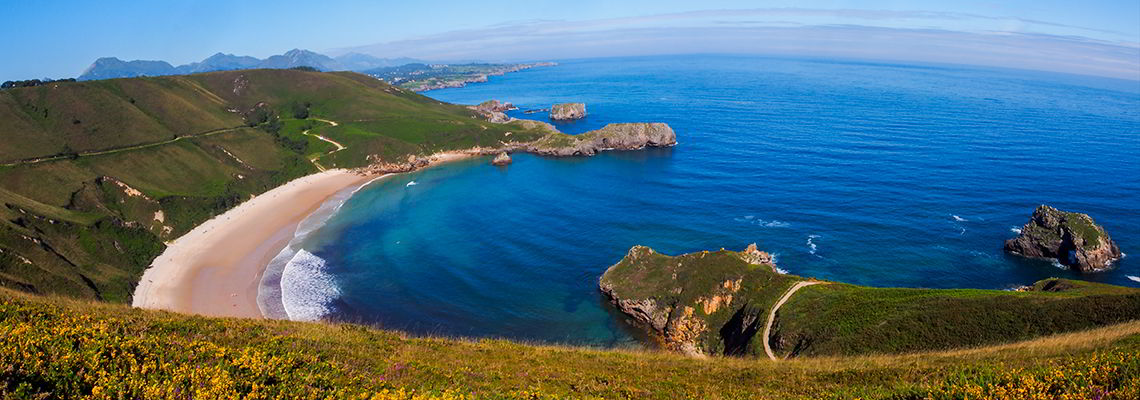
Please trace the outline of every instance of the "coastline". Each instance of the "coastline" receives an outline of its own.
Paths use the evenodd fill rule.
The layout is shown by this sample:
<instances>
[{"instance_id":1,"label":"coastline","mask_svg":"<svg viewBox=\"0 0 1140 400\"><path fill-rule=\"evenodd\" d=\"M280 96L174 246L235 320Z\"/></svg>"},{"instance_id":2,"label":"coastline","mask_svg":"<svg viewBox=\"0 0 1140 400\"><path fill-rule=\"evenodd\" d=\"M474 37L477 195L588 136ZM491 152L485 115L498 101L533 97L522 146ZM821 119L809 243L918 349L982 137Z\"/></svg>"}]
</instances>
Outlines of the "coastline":
<instances>
[{"instance_id":1,"label":"coastline","mask_svg":"<svg viewBox=\"0 0 1140 400\"><path fill-rule=\"evenodd\" d=\"M290 244L303 221L344 190L356 190L373 181L392 175L384 171L333 169L299 178L265 192L197 226L189 232L171 242L163 253L155 259L144 273L134 291L132 307L164 310L182 313L224 317L265 318L258 301L262 277L271 261ZM477 149L436 153L427 157L428 162L423 168L484 154Z\"/></svg>"}]
</instances>

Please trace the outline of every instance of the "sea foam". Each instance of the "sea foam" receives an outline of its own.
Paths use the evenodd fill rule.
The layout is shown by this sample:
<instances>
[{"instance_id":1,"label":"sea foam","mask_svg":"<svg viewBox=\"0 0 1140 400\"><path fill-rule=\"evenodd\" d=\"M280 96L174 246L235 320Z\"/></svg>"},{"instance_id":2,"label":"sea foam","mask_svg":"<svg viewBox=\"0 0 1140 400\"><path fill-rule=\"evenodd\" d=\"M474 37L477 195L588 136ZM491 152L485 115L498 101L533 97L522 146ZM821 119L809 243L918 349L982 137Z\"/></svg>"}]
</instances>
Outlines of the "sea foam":
<instances>
[{"instance_id":1,"label":"sea foam","mask_svg":"<svg viewBox=\"0 0 1140 400\"><path fill-rule=\"evenodd\" d=\"M340 296L340 291L333 276L327 271L327 264L325 260L301 248L295 254L282 271L280 283L282 304L289 319L299 321L313 321L318 320L332 312L332 302Z\"/></svg>"},{"instance_id":2,"label":"sea foam","mask_svg":"<svg viewBox=\"0 0 1140 400\"><path fill-rule=\"evenodd\" d=\"M258 288L258 304L263 316L274 319L307 320L318 319L332 311L329 298L335 299L339 294L339 290L335 285L325 268L324 260L303 249L305 240L321 228L358 191L392 174L386 174L371 180L362 185L340 191L325 202L298 225L293 238L267 265Z\"/></svg>"},{"instance_id":3,"label":"sea foam","mask_svg":"<svg viewBox=\"0 0 1140 400\"><path fill-rule=\"evenodd\" d=\"M817 247L817 245L813 240L820 237L819 235L816 235L812 234L814 235L809 235L807 239L807 244L809 248L809 253L813 255L816 255Z\"/></svg>"},{"instance_id":4,"label":"sea foam","mask_svg":"<svg viewBox=\"0 0 1140 400\"><path fill-rule=\"evenodd\" d=\"M1137 282L1140 282L1140 277L1135 276L1131 275L1126 275L1126 277L1130 280Z\"/></svg>"}]
</instances>

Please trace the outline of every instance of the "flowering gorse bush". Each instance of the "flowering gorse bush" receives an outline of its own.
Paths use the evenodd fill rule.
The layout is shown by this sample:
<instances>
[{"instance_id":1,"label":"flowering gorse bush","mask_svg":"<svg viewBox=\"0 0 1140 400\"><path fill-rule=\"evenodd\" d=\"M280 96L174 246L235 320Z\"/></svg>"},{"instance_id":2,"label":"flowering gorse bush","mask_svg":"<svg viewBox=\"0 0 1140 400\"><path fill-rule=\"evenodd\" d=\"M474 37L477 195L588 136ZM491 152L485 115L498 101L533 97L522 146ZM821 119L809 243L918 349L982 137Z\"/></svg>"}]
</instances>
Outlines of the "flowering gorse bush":
<instances>
[{"instance_id":1,"label":"flowering gorse bush","mask_svg":"<svg viewBox=\"0 0 1140 400\"><path fill-rule=\"evenodd\" d=\"M466 399L465 395L452 393L420 394L398 388L378 386L359 377L350 377L334 365L317 357L289 348L280 336L271 336L262 344L253 347L231 348L200 340L185 340L179 337L132 333L122 329L126 324L114 318L98 319L81 314L44 312L42 308L4 301L0 309L0 398L27 398L96 399L406 399Z\"/></svg>"}]
</instances>

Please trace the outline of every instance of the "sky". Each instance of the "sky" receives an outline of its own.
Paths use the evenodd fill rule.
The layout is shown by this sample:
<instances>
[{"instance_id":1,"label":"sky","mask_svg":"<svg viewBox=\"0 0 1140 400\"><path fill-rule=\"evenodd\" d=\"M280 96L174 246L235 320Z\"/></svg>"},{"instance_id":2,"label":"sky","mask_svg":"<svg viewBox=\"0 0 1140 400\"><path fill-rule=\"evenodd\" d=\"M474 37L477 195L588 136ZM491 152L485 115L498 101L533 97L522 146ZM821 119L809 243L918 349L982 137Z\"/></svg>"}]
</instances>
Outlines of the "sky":
<instances>
[{"instance_id":1,"label":"sky","mask_svg":"<svg viewBox=\"0 0 1140 400\"><path fill-rule=\"evenodd\" d=\"M265 57L299 47L333 55L354 51L385 57L409 56L436 61L480 60L512 61L609 56L713 52L812 56L956 63L1054 71L1140 80L1140 0L1092 0L1081 2L1047 0L959 1L838 1L810 0L790 1L690 0L560 1L530 0L516 4L462 1L223 1L217 0L119 1L0 0L5 17L0 24L0 32L8 39L0 63L0 80L75 77L98 57L112 56L124 59L164 60L176 65L197 61L219 52Z\"/></svg>"}]
</instances>

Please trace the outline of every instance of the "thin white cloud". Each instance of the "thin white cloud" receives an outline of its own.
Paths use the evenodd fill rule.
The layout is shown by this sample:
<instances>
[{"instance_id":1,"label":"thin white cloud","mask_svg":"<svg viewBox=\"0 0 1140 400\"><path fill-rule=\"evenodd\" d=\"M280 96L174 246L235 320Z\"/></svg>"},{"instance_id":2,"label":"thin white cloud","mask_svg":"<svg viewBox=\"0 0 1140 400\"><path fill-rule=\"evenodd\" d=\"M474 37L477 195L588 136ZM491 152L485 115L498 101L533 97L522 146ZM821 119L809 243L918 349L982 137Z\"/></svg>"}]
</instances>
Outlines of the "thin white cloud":
<instances>
[{"instance_id":1,"label":"thin white cloud","mask_svg":"<svg viewBox=\"0 0 1140 400\"><path fill-rule=\"evenodd\" d=\"M957 13L910 11L776 9L715 10L584 21L528 21L479 29L462 30L373 45L342 49L333 52L355 51L382 56L406 56L436 60L511 60L558 59L607 56L697 53L745 53L830 56L870 59L949 63L1031 69L1140 80L1140 43L1128 40L1113 41L1090 39L1080 34L1094 29L1015 18L1003 18Z\"/></svg>"}]
</instances>

